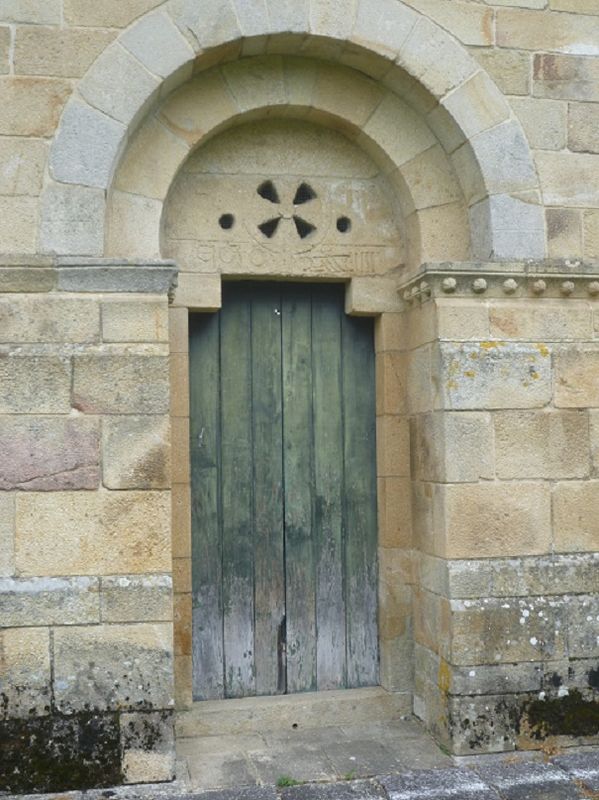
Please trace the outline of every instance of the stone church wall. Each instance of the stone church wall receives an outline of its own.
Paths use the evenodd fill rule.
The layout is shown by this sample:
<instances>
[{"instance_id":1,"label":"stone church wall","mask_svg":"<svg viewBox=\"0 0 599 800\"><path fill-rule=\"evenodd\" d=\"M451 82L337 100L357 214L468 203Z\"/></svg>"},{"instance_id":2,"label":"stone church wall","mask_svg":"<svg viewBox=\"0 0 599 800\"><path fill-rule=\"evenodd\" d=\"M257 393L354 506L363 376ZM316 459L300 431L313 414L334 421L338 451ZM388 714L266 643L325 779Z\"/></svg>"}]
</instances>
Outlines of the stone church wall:
<instances>
[{"instance_id":1,"label":"stone church wall","mask_svg":"<svg viewBox=\"0 0 599 800\"><path fill-rule=\"evenodd\" d=\"M599 380L599 4L590 0L0 0L0 727L8 746L0 787L14 792L168 780L174 775L173 708L191 703L191 619L187 348L187 313L219 310L223 276L335 279L347 283L347 312L376 316L381 676L456 754L594 741L598 720ZM172 216L193 161L244 123L264 123L328 127L375 162L390 190L395 240L383 268L355 249L321 262L292 254L277 268L242 261L233 268L202 229L189 252L170 234L186 221ZM568 726L572 715L589 720L588 726Z\"/></svg>"}]
</instances>

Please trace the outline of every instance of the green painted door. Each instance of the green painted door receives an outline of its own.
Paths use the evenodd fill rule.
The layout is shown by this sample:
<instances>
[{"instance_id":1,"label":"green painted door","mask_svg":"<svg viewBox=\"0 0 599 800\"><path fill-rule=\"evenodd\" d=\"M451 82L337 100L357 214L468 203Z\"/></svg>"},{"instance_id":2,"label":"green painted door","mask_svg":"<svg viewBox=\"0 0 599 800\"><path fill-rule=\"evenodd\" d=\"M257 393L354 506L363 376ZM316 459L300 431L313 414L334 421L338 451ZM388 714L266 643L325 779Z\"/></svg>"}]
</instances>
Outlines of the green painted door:
<instances>
[{"instance_id":1,"label":"green painted door","mask_svg":"<svg viewBox=\"0 0 599 800\"><path fill-rule=\"evenodd\" d=\"M345 316L342 285L225 283L222 312L192 316L190 328L193 632L193 683L195 699L248 696L374 685L378 683L377 599L377 547L373 320Z\"/></svg>"}]
</instances>

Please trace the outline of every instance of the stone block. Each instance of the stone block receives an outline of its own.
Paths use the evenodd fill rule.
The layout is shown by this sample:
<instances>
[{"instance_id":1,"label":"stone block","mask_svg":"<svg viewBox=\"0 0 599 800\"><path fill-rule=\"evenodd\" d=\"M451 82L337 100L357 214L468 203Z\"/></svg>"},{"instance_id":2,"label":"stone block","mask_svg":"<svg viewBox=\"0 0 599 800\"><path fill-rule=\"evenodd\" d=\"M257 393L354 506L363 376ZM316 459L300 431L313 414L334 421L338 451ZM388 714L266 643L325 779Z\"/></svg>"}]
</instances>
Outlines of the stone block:
<instances>
[{"instance_id":1,"label":"stone block","mask_svg":"<svg viewBox=\"0 0 599 800\"><path fill-rule=\"evenodd\" d=\"M407 222L408 236L413 242L409 249L413 254L410 260L412 269L419 263L444 261L446 257L451 261L464 261L470 257L471 249L470 233L467 223L467 213L463 202L459 202L437 207L425 209L415 213ZM412 230L408 227L413 224Z\"/></svg>"},{"instance_id":2,"label":"stone block","mask_svg":"<svg viewBox=\"0 0 599 800\"><path fill-rule=\"evenodd\" d=\"M410 452L409 430L407 418L393 415L386 415L377 417L377 474L382 477L409 476Z\"/></svg>"},{"instance_id":3,"label":"stone block","mask_svg":"<svg viewBox=\"0 0 599 800\"><path fill-rule=\"evenodd\" d=\"M593 102L599 101L599 64L596 59L582 56L549 54L535 54L533 65L533 95L538 97Z\"/></svg>"},{"instance_id":4,"label":"stone block","mask_svg":"<svg viewBox=\"0 0 599 800\"><path fill-rule=\"evenodd\" d=\"M100 607L101 621L105 623L154 622L169 621L173 620L172 595L172 580L170 575L125 575L102 577L101 582Z\"/></svg>"},{"instance_id":5,"label":"stone block","mask_svg":"<svg viewBox=\"0 0 599 800\"><path fill-rule=\"evenodd\" d=\"M487 695L491 694L496 695L540 691L543 683L543 668L541 663L529 662L509 664L483 664L475 666L455 666L450 668L451 673L450 694L460 696Z\"/></svg>"},{"instance_id":6,"label":"stone block","mask_svg":"<svg viewBox=\"0 0 599 800\"><path fill-rule=\"evenodd\" d=\"M170 460L170 422L168 416L111 416L103 420L102 440L103 485L110 489L163 489L170 488L171 479Z\"/></svg>"},{"instance_id":7,"label":"stone block","mask_svg":"<svg viewBox=\"0 0 599 800\"><path fill-rule=\"evenodd\" d=\"M400 548L405 549L412 547L412 525L411 498L412 488L408 479L401 478L379 478L378 483L379 529L379 543L382 548Z\"/></svg>"},{"instance_id":8,"label":"stone block","mask_svg":"<svg viewBox=\"0 0 599 800\"><path fill-rule=\"evenodd\" d=\"M189 349L188 310L184 307L175 308L169 307L168 311L169 317L169 348L171 354L176 353L187 354Z\"/></svg>"},{"instance_id":9,"label":"stone block","mask_svg":"<svg viewBox=\"0 0 599 800\"><path fill-rule=\"evenodd\" d=\"M436 350L435 357L439 379L435 394L435 408L462 410L471 409L532 408L545 406L551 398L551 352L545 344L529 345L496 341L473 344L441 343Z\"/></svg>"},{"instance_id":10,"label":"stone block","mask_svg":"<svg viewBox=\"0 0 599 800\"><path fill-rule=\"evenodd\" d=\"M502 259L545 258L545 222L542 208L536 191L518 193L514 195L504 194L495 195L485 199L470 208L470 221L472 232L472 251L476 258L484 260L492 259Z\"/></svg>"},{"instance_id":11,"label":"stone block","mask_svg":"<svg viewBox=\"0 0 599 800\"><path fill-rule=\"evenodd\" d=\"M105 195L102 189L52 183L46 188L42 197L42 217L40 231L40 248L45 253L52 253L95 256L103 254L104 236L103 224L105 205Z\"/></svg>"},{"instance_id":12,"label":"stone block","mask_svg":"<svg viewBox=\"0 0 599 800\"><path fill-rule=\"evenodd\" d=\"M172 417L189 417L190 396L189 387L189 362L188 355L184 353L171 353L170 358L170 373L171 407L170 412Z\"/></svg>"},{"instance_id":13,"label":"stone block","mask_svg":"<svg viewBox=\"0 0 599 800\"><path fill-rule=\"evenodd\" d=\"M101 4L90 3L89 0L64 0L64 22L73 27L100 27L123 28L128 26L132 21L161 4L162 0L103 0Z\"/></svg>"},{"instance_id":14,"label":"stone block","mask_svg":"<svg viewBox=\"0 0 599 800\"><path fill-rule=\"evenodd\" d=\"M493 764L481 765L477 767L477 773L484 781L498 791L500 796L513 800L526 797L553 800L575 800L579 796L578 787L573 786L571 780L562 770L551 764L535 763L517 763L515 764Z\"/></svg>"},{"instance_id":15,"label":"stone block","mask_svg":"<svg viewBox=\"0 0 599 800\"><path fill-rule=\"evenodd\" d=\"M14 56L14 68L15 74L71 78L82 77L94 61L115 38L116 32L111 30L34 26L29 25L16 28Z\"/></svg>"},{"instance_id":16,"label":"stone block","mask_svg":"<svg viewBox=\"0 0 599 800\"><path fill-rule=\"evenodd\" d=\"M160 118L177 134L191 145L196 145L201 137L223 122L239 114L240 109L234 101L221 72L214 70L190 81L166 100L160 111Z\"/></svg>"},{"instance_id":17,"label":"stone block","mask_svg":"<svg viewBox=\"0 0 599 800\"><path fill-rule=\"evenodd\" d=\"M379 84L370 78L348 70L344 67L323 66L317 72L311 100L311 105L320 110L328 112L359 127L364 126L380 103L383 96L383 92Z\"/></svg>"},{"instance_id":18,"label":"stone block","mask_svg":"<svg viewBox=\"0 0 599 800\"><path fill-rule=\"evenodd\" d=\"M41 140L16 138L2 138L0 142L0 191L0 195L27 195L37 197L41 192L44 170L47 157L47 143Z\"/></svg>"},{"instance_id":19,"label":"stone block","mask_svg":"<svg viewBox=\"0 0 599 800\"><path fill-rule=\"evenodd\" d=\"M99 338L99 304L91 300L69 299L30 296L10 297L0 298L0 342L7 343L72 343L97 342Z\"/></svg>"},{"instance_id":20,"label":"stone block","mask_svg":"<svg viewBox=\"0 0 599 800\"><path fill-rule=\"evenodd\" d=\"M443 0L407 0L407 4L425 16L433 20L443 28L451 32L461 42L468 45L487 46L493 44L493 14L492 10L483 6L474 6L460 0L454 0L448 3Z\"/></svg>"},{"instance_id":21,"label":"stone block","mask_svg":"<svg viewBox=\"0 0 599 800\"><path fill-rule=\"evenodd\" d=\"M70 359L57 356L24 356L0 351L0 414L58 414L71 412L70 394L71 374Z\"/></svg>"},{"instance_id":22,"label":"stone block","mask_svg":"<svg viewBox=\"0 0 599 800\"><path fill-rule=\"evenodd\" d=\"M347 286L345 300L345 312L352 316L372 316L376 314L397 312L400 308L400 301L397 290L397 281L392 278L369 278L353 277Z\"/></svg>"},{"instance_id":23,"label":"stone block","mask_svg":"<svg viewBox=\"0 0 599 800\"><path fill-rule=\"evenodd\" d=\"M177 656L186 655L190 656L192 651L192 594L176 594L174 597L174 651Z\"/></svg>"},{"instance_id":24,"label":"stone block","mask_svg":"<svg viewBox=\"0 0 599 800\"><path fill-rule=\"evenodd\" d=\"M489 414L474 412L458 412L440 413L436 412L418 416L411 419L411 434L412 474L419 479L427 481L456 483L465 482L475 482L481 479L491 479L494 475L493 445L491 419Z\"/></svg>"},{"instance_id":25,"label":"stone block","mask_svg":"<svg viewBox=\"0 0 599 800\"><path fill-rule=\"evenodd\" d=\"M175 455L172 464L172 479L173 483L188 483L190 479L190 426L189 419L184 417L177 417L171 419L171 425L172 451Z\"/></svg>"},{"instance_id":26,"label":"stone block","mask_svg":"<svg viewBox=\"0 0 599 800\"><path fill-rule=\"evenodd\" d=\"M73 398L73 406L88 414L165 414L169 411L168 359L161 356L138 354L100 354L78 355L74 357Z\"/></svg>"},{"instance_id":27,"label":"stone block","mask_svg":"<svg viewBox=\"0 0 599 800\"><path fill-rule=\"evenodd\" d=\"M267 6L267 12L271 27L274 31L288 33L304 33L308 32L310 28L309 21L309 10L310 0L272 0L266 0Z\"/></svg>"},{"instance_id":28,"label":"stone block","mask_svg":"<svg viewBox=\"0 0 599 800\"><path fill-rule=\"evenodd\" d=\"M540 478L544 479L581 478L588 476L590 471L589 446L589 422L586 412L570 411L504 411L494 413L496 460L497 476L502 479Z\"/></svg>"},{"instance_id":29,"label":"stone block","mask_svg":"<svg viewBox=\"0 0 599 800\"><path fill-rule=\"evenodd\" d=\"M157 260L161 257L159 237L163 205L161 201L120 191L114 190L111 196L111 201L107 218L106 254L115 257L122 257L134 260L139 258Z\"/></svg>"},{"instance_id":30,"label":"stone block","mask_svg":"<svg viewBox=\"0 0 599 800\"><path fill-rule=\"evenodd\" d=\"M13 575L15 567L14 559L15 517L15 500L14 495L4 493L0 493L0 577Z\"/></svg>"},{"instance_id":31,"label":"stone block","mask_svg":"<svg viewBox=\"0 0 599 800\"><path fill-rule=\"evenodd\" d=\"M538 51L568 52L572 54L589 55L589 45L599 40L599 20L561 13L553 13L549 11L539 14L532 11L517 9L498 9L496 20L496 34L498 47Z\"/></svg>"},{"instance_id":32,"label":"stone block","mask_svg":"<svg viewBox=\"0 0 599 800\"><path fill-rule=\"evenodd\" d=\"M0 617L3 626L13 628L96 623L100 622L98 578L78 577L64 578L0 579Z\"/></svg>"},{"instance_id":33,"label":"stone block","mask_svg":"<svg viewBox=\"0 0 599 800\"><path fill-rule=\"evenodd\" d=\"M56 706L60 713L71 714L91 708L97 710L156 710L169 708L173 705L172 626L166 623L154 624L102 625L83 627L59 627L54 630L54 693Z\"/></svg>"},{"instance_id":34,"label":"stone block","mask_svg":"<svg viewBox=\"0 0 599 800\"><path fill-rule=\"evenodd\" d=\"M66 80L29 77L11 77L0 77L0 105L4 110L0 120L0 135L34 137L47 137L52 136L57 126L63 107L71 93L71 86Z\"/></svg>"},{"instance_id":35,"label":"stone block","mask_svg":"<svg viewBox=\"0 0 599 800\"><path fill-rule=\"evenodd\" d=\"M16 563L18 574L25 576L136 574L170 571L170 494L166 492L121 491L117 492L100 491L91 493L61 492L21 494L17 498L16 521Z\"/></svg>"},{"instance_id":36,"label":"stone block","mask_svg":"<svg viewBox=\"0 0 599 800\"><path fill-rule=\"evenodd\" d=\"M120 719L123 779L126 784L152 783L172 781L175 776L175 745L172 712L146 713L138 712L121 714Z\"/></svg>"},{"instance_id":37,"label":"stone block","mask_svg":"<svg viewBox=\"0 0 599 800\"><path fill-rule=\"evenodd\" d=\"M357 9L352 37L352 41L358 44L367 44L371 49L394 61L417 21L419 16L413 10L388 0L374 4L368 0L358 0Z\"/></svg>"},{"instance_id":38,"label":"stone block","mask_svg":"<svg viewBox=\"0 0 599 800\"><path fill-rule=\"evenodd\" d=\"M478 162L485 165L484 181L487 192L496 194L527 191L536 187L538 182L527 141L518 122L511 120L480 133L471 140L470 145Z\"/></svg>"},{"instance_id":39,"label":"stone block","mask_svg":"<svg viewBox=\"0 0 599 800\"><path fill-rule=\"evenodd\" d=\"M231 61L222 67L223 76L236 104L244 112L260 106L268 107L284 105L288 103L283 66L283 59L277 56L256 57L252 62L252 66L249 71L243 61Z\"/></svg>"},{"instance_id":40,"label":"stone block","mask_svg":"<svg viewBox=\"0 0 599 800\"><path fill-rule=\"evenodd\" d=\"M155 75L166 78L194 58L194 52L181 33L171 20L168 15L162 12L155 12L142 17L137 23L126 31L119 39L120 43L136 57L149 71Z\"/></svg>"},{"instance_id":41,"label":"stone block","mask_svg":"<svg viewBox=\"0 0 599 800\"><path fill-rule=\"evenodd\" d=\"M96 61L93 67L79 83L79 90L83 97L94 107L122 123L129 125L140 115L157 91L159 84L158 78L147 71L136 58L117 43L114 43L105 49Z\"/></svg>"},{"instance_id":42,"label":"stone block","mask_svg":"<svg viewBox=\"0 0 599 800\"><path fill-rule=\"evenodd\" d=\"M266 0L233 0L233 6L242 34L246 37L257 36L263 34L269 30L269 25Z\"/></svg>"},{"instance_id":43,"label":"stone block","mask_svg":"<svg viewBox=\"0 0 599 800\"><path fill-rule=\"evenodd\" d=\"M443 100L442 104L454 117L463 121L461 127L466 137L470 138L482 132L495 127L510 118L509 109L504 97L497 87L489 80L483 72L477 72Z\"/></svg>"},{"instance_id":44,"label":"stone block","mask_svg":"<svg viewBox=\"0 0 599 800\"><path fill-rule=\"evenodd\" d=\"M599 654L599 597L595 596L576 595L568 598L566 605L568 621L567 627L568 647L568 656L572 658L597 658Z\"/></svg>"},{"instance_id":45,"label":"stone block","mask_svg":"<svg viewBox=\"0 0 599 800\"><path fill-rule=\"evenodd\" d=\"M538 98L511 98L510 103L521 123L531 148L546 150L561 150L565 148L566 144L567 105L563 102L552 100L545 100Z\"/></svg>"},{"instance_id":46,"label":"stone block","mask_svg":"<svg viewBox=\"0 0 599 800\"><path fill-rule=\"evenodd\" d=\"M552 541L551 518L551 498L550 487L544 484L523 481L516 483L453 484L441 487L436 499L435 518L441 529L436 535L444 538L443 546L447 558L477 558L541 554L550 551Z\"/></svg>"},{"instance_id":47,"label":"stone block","mask_svg":"<svg viewBox=\"0 0 599 800\"><path fill-rule=\"evenodd\" d=\"M553 581L555 576L553 556L548 556L500 558L479 560L464 560L447 562L448 595L452 598L470 599L487 596L508 598L558 593Z\"/></svg>"},{"instance_id":48,"label":"stone block","mask_svg":"<svg viewBox=\"0 0 599 800\"><path fill-rule=\"evenodd\" d=\"M437 143L431 131L425 126L420 116L395 95L389 93L385 97L363 129L363 135L380 146L396 166L406 163L420 153ZM396 135L401 130L402 136Z\"/></svg>"},{"instance_id":49,"label":"stone block","mask_svg":"<svg viewBox=\"0 0 599 800\"><path fill-rule=\"evenodd\" d=\"M440 298L435 300L437 329L439 339L458 341L462 340L466 341L470 340L485 341L490 338L489 325L489 314L487 305L478 301L473 301L467 298L454 298L448 299Z\"/></svg>"},{"instance_id":50,"label":"stone block","mask_svg":"<svg viewBox=\"0 0 599 800\"><path fill-rule=\"evenodd\" d=\"M583 254L585 258L595 259L599 259L599 210L591 209L586 209L582 212L583 246Z\"/></svg>"},{"instance_id":51,"label":"stone block","mask_svg":"<svg viewBox=\"0 0 599 800\"><path fill-rule=\"evenodd\" d=\"M596 0L549 0L549 5L550 9L558 11L565 11L575 13L593 15L591 14L599 15L599 9Z\"/></svg>"},{"instance_id":52,"label":"stone block","mask_svg":"<svg viewBox=\"0 0 599 800\"><path fill-rule=\"evenodd\" d=\"M50 159L50 167L52 175L57 181L103 188L108 186L118 151L125 134L124 126L85 103L72 99L67 105L61 120L61 124L51 150Z\"/></svg>"},{"instance_id":53,"label":"stone block","mask_svg":"<svg viewBox=\"0 0 599 800\"><path fill-rule=\"evenodd\" d=\"M162 200L166 197L175 175L189 152L189 144L175 134L173 130L166 127L160 120L152 118L143 125L129 144L121 162L115 180L115 188L128 192ZM150 163L152 168L148 169Z\"/></svg>"},{"instance_id":54,"label":"stone block","mask_svg":"<svg viewBox=\"0 0 599 800\"><path fill-rule=\"evenodd\" d=\"M32 197L0 197L0 239L3 249L8 252L35 253L36 247L36 237L38 204L36 199Z\"/></svg>"},{"instance_id":55,"label":"stone block","mask_svg":"<svg viewBox=\"0 0 599 800\"><path fill-rule=\"evenodd\" d=\"M583 253L582 236L582 216L580 210L576 209L546 208L546 215L548 246L548 254L550 258L572 258L581 257Z\"/></svg>"},{"instance_id":56,"label":"stone block","mask_svg":"<svg viewBox=\"0 0 599 800\"><path fill-rule=\"evenodd\" d=\"M47 628L8 628L0 631L0 647L2 671L2 678L0 682L3 700L0 715L2 719L25 718L36 716L44 716L49 713L51 701L51 672L49 644L49 632Z\"/></svg>"},{"instance_id":57,"label":"stone block","mask_svg":"<svg viewBox=\"0 0 599 800\"><path fill-rule=\"evenodd\" d=\"M476 65L465 50L458 45L443 29L424 16L420 16L404 43L396 42L399 52L398 65L418 81L436 98L444 97L452 89L461 85L476 73ZM461 117L458 124L462 122Z\"/></svg>"},{"instance_id":58,"label":"stone block","mask_svg":"<svg viewBox=\"0 0 599 800\"><path fill-rule=\"evenodd\" d=\"M186 273L180 273L178 277L178 284L175 292L174 307L183 306L192 311L219 311L222 305L222 297L221 278L220 274Z\"/></svg>"},{"instance_id":59,"label":"stone block","mask_svg":"<svg viewBox=\"0 0 599 800\"><path fill-rule=\"evenodd\" d=\"M470 50L472 56L486 71L505 95L528 95L530 91L531 79L531 54L514 50L496 49L486 49L477 47ZM542 2L546 0L535 0Z\"/></svg>"},{"instance_id":60,"label":"stone block","mask_svg":"<svg viewBox=\"0 0 599 800\"><path fill-rule=\"evenodd\" d=\"M42 3L37 0L4 0L0 6L0 21L14 23L30 23L38 25L59 25L61 22L61 0L44 0Z\"/></svg>"},{"instance_id":61,"label":"stone block","mask_svg":"<svg viewBox=\"0 0 599 800\"><path fill-rule=\"evenodd\" d=\"M421 347L407 354L406 363L406 405L409 413L422 413L430 410L432 405L431 352L431 347Z\"/></svg>"},{"instance_id":62,"label":"stone block","mask_svg":"<svg viewBox=\"0 0 599 800\"><path fill-rule=\"evenodd\" d=\"M596 168L596 158L594 154L578 153L538 151L535 156L545 202L549 205L572 207L599 207L599 188L594 181L589 181L589 175L593 175Z\"/></svg>"},{"instance_id":63,"label":"stone block","mask_svg":"<svg viewBox=\"0 0 599 800\"><path fill-rule=\"evenodd\" d=\"M444 151L440 145L435 145L402 166L402 177L409 189L409 203L404 208L404 212L407 216L414 209L418 210L431 207L444 205L461 200L462 196L460 186Z\"/></svg>"},{"instance_id":64,"label":"stone block","mask_svg":"<svg viewBox=\"0 0 599 800\"><path fill-rule=\"evenodd\" d=\"M166 302L148 301L132 301L115 300L115 301L102 303L102 337L105 342L168 342L168 310Z\"/></svg>"},{"instance_id":65,"label":"stone block","mask_svg":"<svg viewBox=\"0 0 599 800\"><path fill-rule=\"evenodd\" d=\"M173 558L173 579L172 577L173 591L176 593L190 593L192 590L192 565L191 558Z\"/></svg>"},{"instance_id":66,"label":"stone block","mask_svg":"<svg viewBox=\"0 0 599 800\"><path fill-rule=\"evenodd\" d=\"M555 488L553 493L554 549L558 552L567 552L596 551L599 538L599 483L595 481L585 482L578 482L572 481L558 484Z\"/></svg>"},{"instance_id":67,"label":"stone block","mask_svg":"<svg viewBox=\"0 0 599 800\"><path fill-rule=\"evenodd\" d=\"M490 663L538 662L550 658L560 658L566 654L566 617L563 601L541 597L509 598L501 599L487 598L476 600L452 600L452 621L451 664L472 665Z\"/></svg>"},{"instance_id":68,"label":"stone block","mask_svg":"<svg viewBox=\"0 0 599 800\"><path fill-rule=\"evenodd\" d=\"M8 26L0 27L0 74L4 75L10 73L10 60L11 38L11 31Z\"/></svg>"},{"instance_id":69,"label":"stone block","mask_svg":"<svg viewBox=\"0 0 599 800\"><path fill-rule=\"evenodd\" d=\"M489 309L490 333L493 338L542 342L558 342L570 339L578 339L587 340L592 338L592 310L586 302L571 301L567 304L558 300L546 300L541 303L523 300L514 302L500 300L491 302Z\"/></svg>"},{"instance_id":70,"label":"stone block","mask_svg":"<svg viewBox=\"0 0 599 800\"><path fill-rule=\"evenodd\" d=\"M191 709L193 703L192 690L192 659L188 656L175 656L175 692L176 706L177 710Z\"/></svg>"},{"instance_id":71,"label":"stone block","mask_svg":"<svg viewBox=\"0 0 599 800\"><path fill-rule=\"evenodd\" d=\"M230 0L204 0L201 10L194 0L174 0L169 5L168 11L175 23L188 39L195 50L212 48L227 42L239 39L241 34L238 21Z\"/></svg>"},{"instance_id":72,"label":"stone block","mask_svg":"<svg viewBox=\"0 0 599 800\"><path fill-rule=\"evenodd\" d=\"M173 539L172 546L174 558L191 558L191 493L189 484L174 484L172 488L172 533Z\"/></svg>"},{"instance_id":73,"label":"stone block","mask_svg":"<svg viewBox=\"0 0 599 800\"><path fill-rule=\"evenodd\" d=\"M593 477L599 477L599 411L589 411L589 420L590 444L591 468Z\"/></svg>"},{"instance_id":74,"label":"stone block","mask_svg":"<svg viewBox=\"0 0 599 800\"><path fill-rule=\"evenodd\" d=\"M99 425L96 420L77 418L63 418L20 416L4 418L0 430L0 450L3 455L0 464L0 490L52 491L78 489L94 489L98 487L100 478L99 451Z\"/></svg>"},{"instance_id":75,"label":"stone block","mask_svg":"<svg viewBox=\"0 0 599 800\"><path fill-rule=\"evenodd\" d=\"M377 414L401 414L406 412L406 401L405 394L407 390L406 379L406 360L405 353L389 351L376 353L376 374Z\"/></svg>"},{"instance_id":76,"label":"stone block","mask_svg":"<svg viewBox=\"0 0 599 800\"><path fill-rule=\"evenodd\" d=\"M555 356L555 391L554 402L557 407L572 408L599 407L599 349L592 349L588 347L573 347L565 347L556 351Z\"/></svg>"},{"instance_id":77,"label":"stone block","mask_svg":"<svg viewBox=\"0 0 599 800\"><path fill-rule=\"evenodd\" d=\"M568 107L568 148L573 151L599 153L599 110L596 105L587 103L570 103Z\"/></svg>"},{"instance_id":78,"label":"stone block","mask_svg":"<svg viewBox=\"0 0 599 800\"><path fill-rule=\"evenodd\" d=\"M176 276L177 270L173 263L168 261L151 261L138 260L130 261L121 258L109 259L102 259L66 257L58 259L58 266L56 270L57 288L62 292L129 295L134 294L157 295L166 296L173 286ZM145 302L148 298L137 298L139 302ZM155 350L160 351L164 350L157 344ZM152 349L148 346L147 353Z\"/></svg>"}]
</instances>

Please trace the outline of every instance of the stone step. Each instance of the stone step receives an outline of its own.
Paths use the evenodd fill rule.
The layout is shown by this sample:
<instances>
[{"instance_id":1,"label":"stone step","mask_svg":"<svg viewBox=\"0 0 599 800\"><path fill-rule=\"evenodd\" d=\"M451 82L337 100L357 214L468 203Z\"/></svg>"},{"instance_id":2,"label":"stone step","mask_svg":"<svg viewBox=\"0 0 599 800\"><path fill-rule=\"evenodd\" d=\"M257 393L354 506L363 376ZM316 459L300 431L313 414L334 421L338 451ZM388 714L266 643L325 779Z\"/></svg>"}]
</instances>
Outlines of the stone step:
<instances>
[{"instance_id":1,"label":"stone step","mask_svg":"<svg viewBox=\"0 0 599 800\"><path fill-rule=\"evenodd\" d=\"M278 730L308 729L337 725L356 725L362 723L380 721L391 721L411 712L411 695L406 693L391 693L380 687L340 690L298 694L196 702L189 710L178 712L176 720L177 737L217 736Z\"/></svg>"}]
</instances>

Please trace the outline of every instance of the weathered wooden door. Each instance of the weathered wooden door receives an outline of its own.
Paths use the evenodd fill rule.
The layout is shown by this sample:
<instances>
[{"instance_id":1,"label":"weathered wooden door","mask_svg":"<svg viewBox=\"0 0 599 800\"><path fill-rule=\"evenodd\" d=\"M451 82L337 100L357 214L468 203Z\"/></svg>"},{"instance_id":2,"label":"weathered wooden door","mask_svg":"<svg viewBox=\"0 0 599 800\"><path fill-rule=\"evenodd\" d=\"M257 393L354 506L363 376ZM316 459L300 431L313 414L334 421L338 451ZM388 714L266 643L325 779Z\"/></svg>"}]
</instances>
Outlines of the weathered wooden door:
<instances>
[{"instance_id":1,"label":"weathered wooden door","mask_svg":"<svg viewBox=\"0 0 599 800\"><path fill-rule=\"evenodd\" d=\"M192 316L190 335L193 601L193 683L195 700L375 685L378 681L377 605L377 548L373 326L371 320L345 316L342 285L225 283L222 312Z\"/></svg>"}]
</instances>

